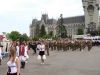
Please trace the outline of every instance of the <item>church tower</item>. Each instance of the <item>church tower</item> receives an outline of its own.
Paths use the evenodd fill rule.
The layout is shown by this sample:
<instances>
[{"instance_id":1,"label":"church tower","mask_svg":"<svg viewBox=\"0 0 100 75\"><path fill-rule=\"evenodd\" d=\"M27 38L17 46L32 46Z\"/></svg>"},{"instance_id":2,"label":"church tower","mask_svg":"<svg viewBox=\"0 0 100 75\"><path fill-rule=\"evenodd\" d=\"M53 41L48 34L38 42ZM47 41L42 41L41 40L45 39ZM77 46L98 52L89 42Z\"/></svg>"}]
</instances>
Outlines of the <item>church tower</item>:
<instances>
[{"instance_id":1,"label":"church tower","mask_svg":"<svg viewBox=\"0 0 100 75\"><path fill-rule=\"evenodd\" d=\"M48 14L42 14L41 20L44 20L45 24L47 24L48 16Z\"/></svg>"},{"instance_id":2,"label":"church tower","mask_svg":"<svg viewBox=\"0 0 100 75\"><path fill-rule=\"evenodd\" d=\"M85 17L85 33L94 31L98 28L99 24L99 0L82 0L83 4L84 13Z\"/></svg>"}]
</instances>

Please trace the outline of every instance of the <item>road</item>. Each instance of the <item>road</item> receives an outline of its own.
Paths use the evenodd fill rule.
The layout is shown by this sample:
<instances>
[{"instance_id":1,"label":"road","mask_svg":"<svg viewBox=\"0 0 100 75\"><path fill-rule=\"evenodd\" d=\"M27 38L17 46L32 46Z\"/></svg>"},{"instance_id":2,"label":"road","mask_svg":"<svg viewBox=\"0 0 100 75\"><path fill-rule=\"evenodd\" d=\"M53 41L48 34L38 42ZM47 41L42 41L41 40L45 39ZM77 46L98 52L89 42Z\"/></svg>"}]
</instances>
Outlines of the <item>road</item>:
<instances>
[{"instance_id":1,"label":"road","mask_svg":"<svg viewBox=\"0 0 100 75\"><path fill-rule=\"evenodd\" d=\"M79 52L81 51L69 51L65 52L61 51L57 52L59 51L50 51L50 56L47 56L47 61L46 59L45 64L40 64L40 62L41 61L37 60L37 55L34 55L33 57L32 52L30 49L29 54L30 58L29 59L27 64L26 62L26 66L25 69L21 69L21 75L100 75L100 47L93 47L91 51L89 52L86 50ZM8 59L6 58L4 58L2 62L2 65L0 67L0 75L6 75L7 66L6 63Z\"/></svg>"}]
</instances>

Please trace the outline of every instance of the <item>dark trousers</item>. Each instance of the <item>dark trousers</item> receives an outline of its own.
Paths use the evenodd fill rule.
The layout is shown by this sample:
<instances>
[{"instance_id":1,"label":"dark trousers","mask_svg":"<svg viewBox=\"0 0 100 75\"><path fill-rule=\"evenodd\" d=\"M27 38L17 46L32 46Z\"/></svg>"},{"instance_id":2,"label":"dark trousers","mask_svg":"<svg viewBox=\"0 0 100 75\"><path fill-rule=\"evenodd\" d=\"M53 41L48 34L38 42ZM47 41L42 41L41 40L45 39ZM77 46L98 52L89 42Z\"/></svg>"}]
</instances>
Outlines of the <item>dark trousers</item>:
<instances>
[{"instance_id":1,"label":"dark trousers","mask_svg":"<svg viewBox=\"0 0 100 75\"><path fill-rule=\"evenodd\" d=\"M21 68L25 68L25 61L21 61Z\"/></svg>"}]
</instances>

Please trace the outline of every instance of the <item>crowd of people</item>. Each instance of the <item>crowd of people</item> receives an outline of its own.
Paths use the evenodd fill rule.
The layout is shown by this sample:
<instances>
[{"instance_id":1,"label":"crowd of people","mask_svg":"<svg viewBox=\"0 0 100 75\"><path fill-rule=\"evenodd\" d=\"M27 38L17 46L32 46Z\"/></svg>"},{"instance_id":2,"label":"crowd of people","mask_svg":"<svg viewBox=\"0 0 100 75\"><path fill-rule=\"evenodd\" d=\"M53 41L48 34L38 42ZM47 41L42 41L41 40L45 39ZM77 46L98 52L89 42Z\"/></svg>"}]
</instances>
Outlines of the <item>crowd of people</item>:
<instances>
[{"instance_id":1,"label":"crowd of people","mask_svg":"<svg viewBox=\"0 0 100 75\"><path fill-rule=\"evenodd\" d=\"M49 40L44 40L45 48L47 53L46 53L49 57L49 51L52 50L50 51L56 50L61 51L61 50L65 51L72 50L72 51L79 50L81 51L85 49L86 47L88 51L90 51L93 45L93 44L92 40L88 40L80 39L79 40L73 39L59 39L57 40L51 40L53 41ZM41 42L39 41L33 41L29 42L29 47L33 49L34 53L36 53L36 49L38 42Z\"/></svg>"},{"instance_id":2,"label":"crowd of people","mask_svg":"<svg viewBox=\"0 0 100 75\"><path fill-rule=\"evenodd\" d=\"M28 52L30 49L30 48L34 49L35 53L36 55L37 53L37 57L40 61L41 59L41 64L44 64L45 58L46 60L45 49L45 45L43 41L39 41L38 43L34 43L36 44L35 47L36 48L32 48L35 46L30 46L32 45L27 42L22 42L16 41L18 42L14 41L9 44L9 48L7 48L8 50L7 51L9 52L9 56L7 64L8 68L7 69L7 75L20 75L20 68L24 69L25 67L25 65L28 61L29 57ZM1 66L2 57L2 53L3 47L4 46L0 45L0 64Z\"/></svg>"},{"instance_id":3,"label":"crowd of people","mask_svg":"<svg viewBox=\"0 0 100 75\"><path fill-rule=\"evenodd\" d=\"M10 46L7 51L9 52L9 59L7 63L8 68L7 71L7 75L20 75L20 68L24 69L25 67L26 62L27 64L29 57L28 52L31 48L33 50L33 54L37 54L37 59L41 60L41 64L44 64L46 59L46 55L48 56L50 55L49 51L55 51L53 50L62 51L66 51L70 50L73 51L77 50L81 51L85 49L87 46L87 50L90 51L93 45L91 40L87 40L79 39L80 40L72 39L59 39L57 40L43 40L35 41L21 42L17 41L11 42ZM2 56L1 52L2 54L2 47L4 46L0 46L0 66L1 64Z\"/></svg>"}]
</instances>

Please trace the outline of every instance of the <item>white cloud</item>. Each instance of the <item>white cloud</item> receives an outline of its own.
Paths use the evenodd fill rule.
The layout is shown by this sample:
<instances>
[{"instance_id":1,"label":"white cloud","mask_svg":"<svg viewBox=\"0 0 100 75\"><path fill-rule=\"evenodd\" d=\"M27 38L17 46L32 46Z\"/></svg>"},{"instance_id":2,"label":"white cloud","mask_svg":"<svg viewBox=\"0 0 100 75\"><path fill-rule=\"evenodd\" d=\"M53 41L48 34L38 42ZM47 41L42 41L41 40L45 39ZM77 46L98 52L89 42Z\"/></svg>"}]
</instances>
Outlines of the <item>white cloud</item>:
<instances>
[{"instance_id":1,"label":"white cloud","mask_svg":"<svg viewBox=\"0 0 100 75\"><path fill-rule=\"evenodd\" d=\"M0 0L0 29L1 27L0 32L6 31L8 31L6 32L11 31L15 29L21 32L26 32L26 33L28 32L29 34L29 29L28 29L30 24L31 24L33 18L35 18L40 19L43 12L44 13L48 13L49 17L52 18L52 17L57 19L61 13L62 13L64 17L66 17L78 15L82 15L84 14L82 6L82 0Z\"/></svg>"}]
</instances>

